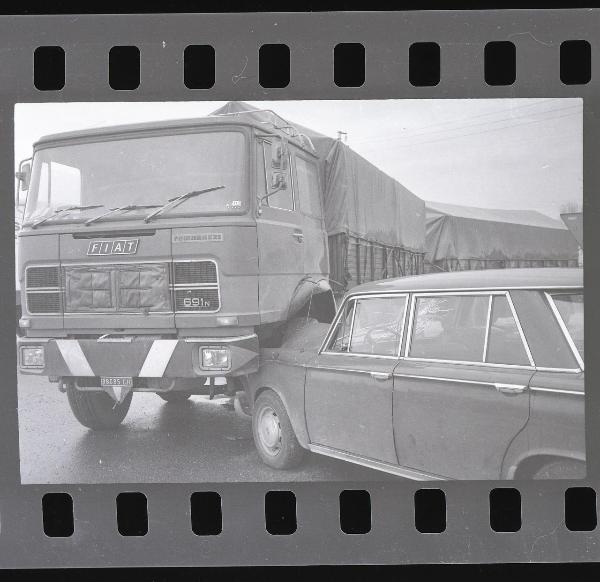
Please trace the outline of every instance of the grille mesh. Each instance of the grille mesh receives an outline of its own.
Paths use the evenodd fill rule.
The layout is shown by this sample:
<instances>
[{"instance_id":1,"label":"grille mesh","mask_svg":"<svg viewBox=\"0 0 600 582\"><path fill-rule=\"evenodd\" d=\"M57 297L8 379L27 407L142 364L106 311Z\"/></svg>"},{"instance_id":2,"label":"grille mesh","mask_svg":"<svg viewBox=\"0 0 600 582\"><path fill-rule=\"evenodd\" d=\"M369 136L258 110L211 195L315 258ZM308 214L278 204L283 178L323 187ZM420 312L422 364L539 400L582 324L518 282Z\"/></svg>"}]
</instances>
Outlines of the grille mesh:
<instances>
[{"instance_id":1,"label":"grille mesh","mask_svg":"<svg viewBox=\"0 0 600 582\"><path fill-rule=\"evenodd\" d=\"M192 262L174 262L174 280L175 284L180 285L209 284L217 284L217 276L216 265L211 261L196 261Z\"/></svg>"},{"instance_id":2,"label":"grille mesh","mask_svg":"<svg viewBox=\"0 0 600 582\"><path fill-rule=\"evenodd\" d=\"M60 292L48 292L47 293L31 292L27 293L27 305L29 313L59 313L61 309Z\"/></svg>"},{"instance_id":3,"label":"grille mesh","mask_svg":"<svg viewBox=\"0 0 600 582\"><path fill-rule=\"evenodd\" d=\"M175 295L176 311L194 312L211 311L217 311L220 307L219 293L217 289L210 288L208 289L196 289L176 290Z\"/></svg>"},{"instance_id":4,"label":"grille mesh","mask_svg":"<svg viewBox=\"0 0 600 582\"><path fill-rule=\"evenodd\" d=\"M39 288L60 287L60 275L59 268L55 266L49 267L32 267L27 270L27 279L26 284L27 288Z\"/></svg>"}]
</instances>

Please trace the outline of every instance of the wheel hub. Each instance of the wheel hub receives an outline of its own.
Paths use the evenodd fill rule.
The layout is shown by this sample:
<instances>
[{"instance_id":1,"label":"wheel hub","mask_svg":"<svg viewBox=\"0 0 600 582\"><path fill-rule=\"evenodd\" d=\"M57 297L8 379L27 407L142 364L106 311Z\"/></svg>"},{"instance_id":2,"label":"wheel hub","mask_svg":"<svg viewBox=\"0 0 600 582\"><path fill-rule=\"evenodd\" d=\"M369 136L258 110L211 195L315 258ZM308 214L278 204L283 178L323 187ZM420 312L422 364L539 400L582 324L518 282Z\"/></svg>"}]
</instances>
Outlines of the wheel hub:
<instances>
[{"instance_id":1,"label":"wheel hub","mask_svg":"<svg viewBox=\"0 0 600 582\"><path fill-rule=\"evenodd\" d=\"M280 450L281 436L281 429L278 416L274 410L270 408L265 408L260 415L258 426L258 431L260 439L265 449L271 454L275 454Z\"/></svg>"}]
</instances>

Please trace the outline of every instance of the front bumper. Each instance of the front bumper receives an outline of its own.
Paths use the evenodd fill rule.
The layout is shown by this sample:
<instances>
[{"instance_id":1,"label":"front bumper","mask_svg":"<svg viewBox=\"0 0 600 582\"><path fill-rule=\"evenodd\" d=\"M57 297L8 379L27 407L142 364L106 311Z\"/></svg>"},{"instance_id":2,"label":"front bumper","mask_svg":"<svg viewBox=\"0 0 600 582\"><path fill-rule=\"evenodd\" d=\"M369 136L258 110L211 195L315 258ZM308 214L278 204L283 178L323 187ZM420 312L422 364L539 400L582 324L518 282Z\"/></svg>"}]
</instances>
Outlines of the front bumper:
<instances>
[{"instance_id":1,"label":"front bumper","mask_svg":"<svg viewBox=\"0 0 600 582\"><path fill-rule=\"evenodd\" d=\"M19 369L21 373L57 377L115 377L119 376L138 378L189 378L244 375L258 371L259 342L256 334L217 338L204 338L158 339L141 336L115 337L89 339L18 338ZM226 348L230 349L230 364L228 369L203 369L200 354L203 347ZM44 365L37 368L24 367L21 356L21 347L44 346Z\"/></svg>"}]
</instances>

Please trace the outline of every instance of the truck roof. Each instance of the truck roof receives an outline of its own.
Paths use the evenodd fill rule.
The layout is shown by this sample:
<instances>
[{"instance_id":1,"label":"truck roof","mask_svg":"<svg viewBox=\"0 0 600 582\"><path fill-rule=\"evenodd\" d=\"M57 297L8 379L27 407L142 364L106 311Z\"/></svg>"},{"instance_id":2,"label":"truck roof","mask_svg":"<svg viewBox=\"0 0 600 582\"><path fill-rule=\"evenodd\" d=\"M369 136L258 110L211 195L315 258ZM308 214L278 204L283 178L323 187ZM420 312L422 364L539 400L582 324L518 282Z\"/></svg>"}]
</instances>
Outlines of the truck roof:
<instances>
[{"instance_id":1,"label":"truck roof","mask_svg":"<svg viewBox=\"0 0 600 582\"><path fill-rule=\"evenodd\" d=\"M105 138L109 139L124 135L151 132L166 132L190 128L199 128L211 125L223 125L252 127L268 133L276 133L285 137L296 145L315 156L314 152L307 149L301 139L279 129L269 124L261 123L241 114L220 115L181 119L165 120L99 127L73 131L51 134L43 136L33 144L34 149L47 146L63 144L67 142L81 140L92 140Z\"/></svg>"},{"instance_id":2,"label":"truck roof","mask_svg":"<svg viewBox=\"0 0 600 582\"><path fill-rule=\"evenodd\" d=\"M348 294L406 291L412 292L454 290L499 289L534 288L578 288L583 287L583 268L551 268L520 268L459 271L419 275L381 280L363 284L351 289Z\"/></svg>"}]
</instances>

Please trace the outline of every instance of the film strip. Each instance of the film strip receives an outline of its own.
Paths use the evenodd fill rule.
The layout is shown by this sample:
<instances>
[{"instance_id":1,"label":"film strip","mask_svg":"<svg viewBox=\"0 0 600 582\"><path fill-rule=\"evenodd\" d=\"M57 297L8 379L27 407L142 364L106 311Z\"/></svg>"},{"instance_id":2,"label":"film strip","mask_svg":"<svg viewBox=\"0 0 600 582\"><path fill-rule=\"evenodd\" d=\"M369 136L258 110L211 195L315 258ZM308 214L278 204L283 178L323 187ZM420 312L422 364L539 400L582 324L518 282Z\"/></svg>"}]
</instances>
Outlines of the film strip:
<instances>
[{"instance_id":1,"label":"film strip","mask_svg":"<svg viewBox=\"0 0 600 582\"><path fill-rule=\"evenodd\" d=\"M149 274L136 262L134 277L128 249L139 258L150 231L162 231L150 211L119 239L91 214L84 217L94 227L60 231L60 225L43 231L60 207L29 218L29 242L39 235L63 237L31 249L30 265L52 267L51 244L60 246L61 268L47 279L23 278L21 296L28 302L16 318L23 326L18 351L13 337L15 242L8 218L15 200L3 196L4 297L12 298L0 305L3 327L0 357L6 371L3 404L0 406L0 567L188 566L192 565L597 561L598 422L595 360L590 358L584 395L582 355L552 293L573 295L582 283L543 283L581 387L567 387L563 376L550 387L525 383L527 394L555 391L585 401L585 428L580 426L585 475L563 472L564 465L544 479L524 478L512 471L516 481L482 475L461 480L428 480L443 473L385 461L383 442L363 467L344 462L366 458L359 441L353 460L349 450L337 446L333 464L321 467L311 454L308 471L271 473L264 468L251 443L250 421L232 421L223 434L216 419L205 411L188 419L174 403L159 414L145 408L132 428L118 429L99 440L92 431L75 433L46 394L86 395L86 388L111 399L111 411L123 405L131 391L155 391L168 399L168 369L184 359L178 350L193 349L196 374L209 379L197 393L213 403L223 394L222 379L258 338L253 324L237 324L242 331L227 345L219 331L216 336L181 334L170 325L147 324L143 342L114 318L174 318L230 301L224 284L232 266L176 269L158 245L139 263L152 263L151 283L140 283ZM183 116L167 114L183 103L321 101L321 115L331 116L341 100L359 103L357 117L370 100L556 100L558 109L580 106L584 239L590 249L596 248L599 179L594 145L600 130L598 119L598 10L191 15L0 17L1 164L4 191L13 193L19 134L30 120L64 115L64 129L72 129L67 117L76 109L35 109L37 105L73 104L108 115L107 123L82 124L74 143L105 143L84 133L90 127L113 124L109 109L163 103L162 121ZM271 172L264 176L263 213L286 210L285 192L302 199L300 160L321 147L313 135L276 120L257 139ZM557 361L541 365L542 351L512 290L541 289L530 283L446 287L453 296L487 293L487 325L483 364L490 344L495 297L512 297L509 315L515 317L529 360L520 367L532 375L559 369ZM352 239L345 270L356 264L353 283L421 271L418 251L402 254L367 237ZM421 297L441 289L398 286L393 297L406 297L398 348L411 364ZM95 326L93 333L79 323L43 334L60 311L61 321L106 316L110 293L116 294L111 323ZM164 241L164 249L194 244L224 244L229 229ZM81 274L90 257L68 254L112 239L101 269ZM513 404L519 383L472 376L470 383L491 384ZM483 421L478 432L467 430L469 415L461 415L459 432L465 447L495 428ZM334 417L339 434L364 434L361 415ZM202 154L212 160L212 178L234 163L234 149L218 156L208 147ZM592 251L585 263L585 284L590 298L600 284ZM542 432L560 431L571 403L562 401ZM39 190L43 170L18 166L19 180ZM51 382L22 373L55 356L58 367L44 373ZM489 119L485 110L464 121L467 136L477 134ZM588 309L585 316L585 338L596 346L597 310ZM189 194L214 184L195 186L187 193L183 172L168 175L178 194ZM226 200L229 223L235 224L245 202L232 197ZM426 439L445 425L442 417L414 429ZM295 243L310 242L308 221L294 231ZM215 416L248 405L233 399L222 404ZM403 370L404 378L431 379L419 367ZM119 371L123 359L140 359L133 374ZM43 292L47 301L36 316L31 297ZM89 424L98 421L79 399L79 414ZM440 433L427 442L433 450L453 435ZM129 200L98 210L131 212ZM135 143L121 166L136 169ZM377 368L368 368L372 381L391 380ZM106 349L107 361L92 353L89 341ZM161 296L154 283L167 276L170 286ZM424 132L428 141L439 139L440 125ZM264 445L272 436L265 404ZM205 452L220 433L219 447L209 459ZM149 290L153 307L141 305L141 291ZM179 260L199 263L187 246ZM213 325L231 326L242 311ZM90 156L95 160L110 159L111 149ZM384 132L378 146L395 147ZM74 166L59 156L46 162ZM158 157L171 146L149 148ZM307 436L313 454L324 451ZM385 256L385 277L375 276ZM354 326L362 295L355 298ZM35 150L49 152L53 140ZM152 431L169 436L153 441ZM174 145L181 158L187 146ZM363 410L376 410L373 400Z\"/></svg>"}]
</instances>

